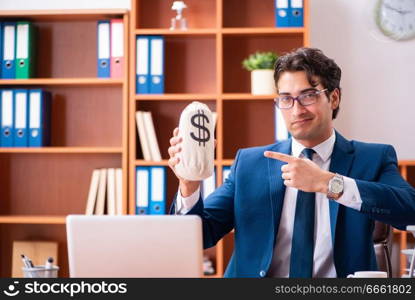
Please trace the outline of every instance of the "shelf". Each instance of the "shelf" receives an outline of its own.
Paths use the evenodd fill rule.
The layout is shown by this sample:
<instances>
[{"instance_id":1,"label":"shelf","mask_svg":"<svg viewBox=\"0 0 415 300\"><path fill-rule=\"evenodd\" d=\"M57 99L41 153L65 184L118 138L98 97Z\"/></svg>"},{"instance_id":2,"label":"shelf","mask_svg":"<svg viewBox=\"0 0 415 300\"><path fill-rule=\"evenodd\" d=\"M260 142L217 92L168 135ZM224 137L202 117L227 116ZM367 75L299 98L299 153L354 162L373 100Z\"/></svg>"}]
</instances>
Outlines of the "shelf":
<instances>
[{"instance_id":1,"label":"shelf","mask_svg":"<svg viewBox=\"0 0 415 300\"><path fill-rule=\"evenodd\" d=\"M141 160L135 160L135 166L168 166L168 160L157 161L148 161L139 159ZM218 161L215 160L214 163L216 166L218 163Z\"/></svg>"},{"instance_id":2,"label":"shelf","mask_svg":"<svg viewBox=\"0 0 415 300\"><path fill-rule=\"evenodd\" d=\"M205 35L214 35L219 32L218 30L214 29L190 29L181 31L181 30L159 29L139 29L135 30L135 35L160 35L179 36L183 36L192 35L196 36Z\"/></svg>"},{"instance_id":3,"label":"shelf","mask_svg":"<svg viewBox=\"0 0 415 300\"><path fill-rule=\"evenodd\" d=\"M415 166L415 160L400 160L398 163L399 166Z\"/></svg>"},{"instance_id":4,"label":"shelf","mask_svg":"<svg viewBox=\"0 0 415 300\"><path fill-rule=\"evenodd\" d=\"M226 93L222 95L222 98L225 100L262 100L266 99L273 100L276 96L277 98L277 94L269 95L254 95L247 93Z\"/></svg>"},{"instance_id":5,"label":"shelf","mask_svg":"<svg viewBox=\"0 0 415 300\"><path fill-rule=\"evenodd\" d=\"M224 159L223 161L222 159L222 164L225 166L230 166L232 165L234 160L232 159Z\"/></svg>"},{"instance_id":6,"label":"shelf","mask_svg":"<svg viewBox=\"0 0 415 300\"><path fill-rule=\"evenodd\" d=\"M136 94L135 96L135 100L144 100L149 101L154 100L158 101L159 100L170 100L174 101L179 100L209 100L216 99L218 95L214 94L191 94L171 93L169 94Z\"/></svg>"},{"instance_id":7,"label":"shelf","mask_svg":"<svg viewBox=\"0 0 415 300\"><path fill-rule=\"evenodd\" d=\"M0 148L0 153L38 153L42 154L49 153L77 153L75 154L90 153L96 154L103 153L117 153L121 154L124 148L120 147L44 147L34 148L29 147L27 148Z\"/></svg>"},{"instance_id":8,"label":"shelf","mask_svg":"<svg viewBox=\"0 0 415 300\"><path fill-rule=\"evenodd\" d=\"M214 35L218 33L221 33L225 35L281 35L304 34L305 30L304 28L286 28L264 27L259 27L257 28L224 28L220 30L212 29L190 29L183 31L178 30L160 29L136 29L135 32L136 35L162 35L177 36L196 35L194 36L203 35Z\"/></svg>"},{"instance_id":9,"label":"shelf","mask_svg":"<svg viewBox=\"0 0 415 300\"><path fill-rule=\"evenodd\" d=\"M156 161L137 160L136 160L135 162L135 166L168 166L168 160Z\"/></svg>"},{"instance_id":10,"label":"shelf","mask_svg":"<svg viewBox=\"0 0 415 300\"><path fill-rule=\"evenodd\" d=\"M305 33L305 29L301 27L302 28L287 28L265 27L254 27L252 28L224 28L220 31L225 35L283 35L290 34L288 35L295 34L303 34Z\"/></svg>"},{"instance_id":11,"label":"shelf","mask_svg":"<svg viewBox=\"0 0 415 300\"><path fill-rule=\"evenodd\" d=\"M4 10L0 12L0 18L18 18L22 17L23 18L33 20L52 21L59 20L57 21L68 20L96 19L112 18L115 16L121 16L129 11L125 9L88 9L84 10L72 9L64 9L60 10L9 10L11 11Z\"/></svg>"},{"instance_id":12,"label":"shelf","mask_svg":"<svg viewBox=\"0 0 415 300\"><path fill-rule=\"evenodd\" d=\"M0 79L0 86L11 85L58 85L65 86L70 85L74 86L87 85L89 86L94 85L106 86L119 85L123 84L123 79L113 79L91 78L33 78L31 79Z\"/></svg>"},{"instance_id":13,"label":"shelf","mask_svg":"<svg viewBox=\"0 0 415 300\"><path fill-rule=\"evenodd\" d=\"M203 275L202 279L203 278L209 279L212 278L222 278L223 276L217 274L213 274L211 275Z\"/></svg>"},{"instance_id":14,"label":"shelf","mask_svg":"<svg viewBox=\"0 0 415 300\"><path fill-rule=\"evenodd\" d=\"M14 216L0 216L0 224L65 224L66 222L66 216L32 216L16 215Z\"/></svg>"}]
</instances>

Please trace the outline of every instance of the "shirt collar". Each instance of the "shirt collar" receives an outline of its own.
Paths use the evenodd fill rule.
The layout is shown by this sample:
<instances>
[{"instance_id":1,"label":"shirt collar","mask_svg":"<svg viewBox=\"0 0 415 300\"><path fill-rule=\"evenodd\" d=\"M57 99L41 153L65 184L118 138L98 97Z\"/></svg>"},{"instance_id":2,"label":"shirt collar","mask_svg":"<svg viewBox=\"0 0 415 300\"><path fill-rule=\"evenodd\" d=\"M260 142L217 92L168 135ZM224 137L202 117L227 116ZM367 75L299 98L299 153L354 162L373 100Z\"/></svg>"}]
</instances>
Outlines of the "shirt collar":
<instances>
[{"instance_id":1,"label":"shirt collar","mask_svg":"<svg viewBox=\"0 0 415 300\"><path fill-rule=\"evenodd\" d=\"M334 146L336 137L335 132L333 129L331 136L327 139L321 143L317 145L312 148L318 155L322 160L324 162L326 162L331 156ZM304 146L298 141L293 137L292 138L292 155L295 157L300 157L301 152L307 147Z\"/></svg>"}]
</instances>

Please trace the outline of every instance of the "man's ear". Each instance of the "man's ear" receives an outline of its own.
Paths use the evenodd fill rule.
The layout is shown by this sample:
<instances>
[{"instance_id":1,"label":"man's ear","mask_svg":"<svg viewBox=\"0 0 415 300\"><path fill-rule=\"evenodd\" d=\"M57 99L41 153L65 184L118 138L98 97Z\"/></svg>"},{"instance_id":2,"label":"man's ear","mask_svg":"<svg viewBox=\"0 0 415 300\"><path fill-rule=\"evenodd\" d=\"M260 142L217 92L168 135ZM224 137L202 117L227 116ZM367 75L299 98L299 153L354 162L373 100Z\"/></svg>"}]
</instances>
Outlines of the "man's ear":
<instances>
[{"instance_id":1,"label":"man's ear","mask_svg":"<svg viewBox=\"0 0 415 300\"><path fill-rule=\"evenodd\" d=\"M336 90L335 88L331 94L330 93L331 108L334 110L339 107L340 101L340 92L338 88L336 88Z\"/></svg>"}]
</instances>

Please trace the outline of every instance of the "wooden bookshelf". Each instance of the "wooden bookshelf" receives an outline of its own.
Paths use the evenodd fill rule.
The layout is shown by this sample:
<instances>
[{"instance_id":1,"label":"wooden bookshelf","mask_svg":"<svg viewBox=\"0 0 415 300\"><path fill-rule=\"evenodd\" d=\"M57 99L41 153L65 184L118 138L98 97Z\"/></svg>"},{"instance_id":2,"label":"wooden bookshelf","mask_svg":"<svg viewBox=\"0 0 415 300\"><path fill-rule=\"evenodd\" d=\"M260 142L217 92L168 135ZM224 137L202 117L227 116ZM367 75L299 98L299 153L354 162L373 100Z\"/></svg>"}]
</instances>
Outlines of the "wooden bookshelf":
<instances>
[{"instance_id":1,"label":"wooden bookshelf","mask_svg":"<svg viewBox=\"0 0 415 300\"><path fill-rule=\"evenodd\" d=\"M65 224L67 214L84 214L92 171L98 168L123 168L123 213L127 214L128 176L128 75L129 16L128 11L119 9L105 10L56 10L0 11L0 18L3 22L9 19L32 21L37 29L36 54L37 71L34 78L0 80L0 88L41 88L52 93L51 146L38 148L0 148L0 187L2 191L0 205L0 275L4 277L10 277L12 245L13 240L50 240L57 241L59 245L60 277L69 276ZM97 20L119 18L123 20L124 26L125 71L123 77L119 79L96 78L97 58Z\"/></svg>"},{"instance_id":2,"label":"wooden bookshelf","mask_svg":"<svg viewBox=\"0 0 415 300\"><path fill-rule=\"evenodd\" d=\"M170 206L174 195L177 191L178 182L167 163L169 142L173 129L178 126L179 117L183 109L194 100L201 101L218 114L215 137L217 141L215 160L217 185L222 184L222 168L231 164L238 148L272 143L274 139L274 127L273 98L277 95L253 96L250 92L250 73L242 69L241 61L255 51L273 51L283 53L298 47L309 45L308 0L305 0L305 28L275 28L274 1L238 0L188 0L183 15L188 20L188 31L169 31L170 19L176 15L171 9L171 2L164 0L132 0L131 5L130 42L129 129L129 213L135 214L135 170L136 166L161 165L167 167L167 207ZM136 35L163 35L165 40L165 93L158 95L135 94ZM134 114L138 110L146 110L152 112L163 161L158 163L144 161L139 144ZM216 274L208 277L222 277L230 256L229 249L233 247L233 233L230 233L213 248L204 251L213 260Z\"/></svg>"}]
</instances>

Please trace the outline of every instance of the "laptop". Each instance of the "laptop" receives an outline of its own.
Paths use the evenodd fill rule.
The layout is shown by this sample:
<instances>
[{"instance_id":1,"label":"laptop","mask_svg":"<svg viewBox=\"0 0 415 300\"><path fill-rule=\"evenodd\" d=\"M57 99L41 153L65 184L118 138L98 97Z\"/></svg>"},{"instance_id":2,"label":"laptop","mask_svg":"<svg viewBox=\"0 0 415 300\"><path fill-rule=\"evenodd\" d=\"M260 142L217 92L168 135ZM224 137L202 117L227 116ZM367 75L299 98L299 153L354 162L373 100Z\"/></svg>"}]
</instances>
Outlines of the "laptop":
<instances>
[{"instance_id":1,"label":"laptop","mask_svg":"<svg viewBox=\"0 0 415 300\"><path fill-rule=\"evenodd\" d=\"M184 216L163 215L157 216L136 216L132 215L116 216L101 216L69 215L66 220L69 266L70 277L143 277L150 278L161 277L165 278L178 277L203 277L203 256L202 227L200 217L194 215Z\"/></svg>"}]
</instances>

